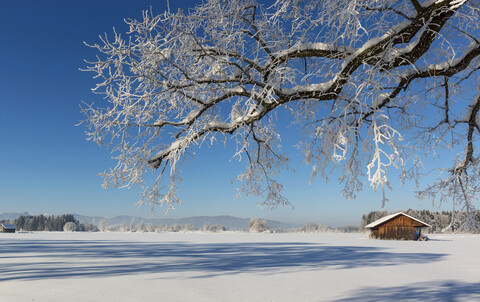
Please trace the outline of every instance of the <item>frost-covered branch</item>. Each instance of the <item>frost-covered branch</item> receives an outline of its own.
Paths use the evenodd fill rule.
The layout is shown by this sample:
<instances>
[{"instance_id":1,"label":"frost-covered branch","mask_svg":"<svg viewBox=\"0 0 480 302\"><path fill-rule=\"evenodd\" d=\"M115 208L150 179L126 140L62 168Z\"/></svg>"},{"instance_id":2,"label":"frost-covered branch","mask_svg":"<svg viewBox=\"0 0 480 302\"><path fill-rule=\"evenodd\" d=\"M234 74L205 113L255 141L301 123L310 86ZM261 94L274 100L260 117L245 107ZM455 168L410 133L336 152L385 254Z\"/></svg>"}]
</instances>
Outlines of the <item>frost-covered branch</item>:
<instances>
[{"instance_id":1,"label":"frost-covered branch","mask_svg":"<svg viewBox=\"0 0 480 302\"><path fill-rule=\"evenodd\" d=\"M139 185L145 189L143 202L173 206L178 200L175 192L180 181L179 168L190 150L221 140L236 145L235 158L246 162L246 170L237 178L242 184L239 192L263 196L263 205L270 207L289 203L281 194L282 185L274 178L288 167L289 159L283 151L275 117L285 111L290 112L289 118L302 135L299 144L307 163L312 165L312 175L329 179L331 169L337 169L345 198L353 198L366 181L375 189L389 187L388 170L393 167L403 170L402 180L409 178L418 181L421 158L443 146L451 150L466 147L464 176L476 163L475 135L479 128L476 121L465 118L465 111L476 117L476 105L469 106L462 100L471 98L469 88L476 85L480 63L480 14L478 0L408 1L378 0L346 1L278 1L268 8L253 0L209 0L186 13L182 11L155 16L145 11L142 20L127 20L130 30L125 37L115 31L113 38L101 37L101 43L92 45L100 55L85 68L99 81L93 91L105 97L99 105L84 106L88 139L111 147L118 164L113 170L104 173L106 185L125 186ZM464 199L472 204L477 196L464 194ZM168 174L169 183L165 188L162 179ZM157 176L155 181L147 181L152 173ZM453 139L449 142L445 141L448 133ZM462 180L465 191L468 185Z\"/></svg>"}]
</instances>

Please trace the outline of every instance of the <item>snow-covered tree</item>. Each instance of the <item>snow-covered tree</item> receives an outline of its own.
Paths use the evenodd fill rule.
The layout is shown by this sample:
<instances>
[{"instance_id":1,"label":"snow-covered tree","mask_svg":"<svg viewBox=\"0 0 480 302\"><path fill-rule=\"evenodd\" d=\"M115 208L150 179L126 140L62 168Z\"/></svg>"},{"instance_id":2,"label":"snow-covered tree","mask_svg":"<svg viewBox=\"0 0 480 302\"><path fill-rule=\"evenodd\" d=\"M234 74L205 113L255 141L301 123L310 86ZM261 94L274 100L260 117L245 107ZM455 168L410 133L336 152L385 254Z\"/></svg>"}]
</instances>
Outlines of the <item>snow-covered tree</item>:
<instances>
[{"instance_id":1,"label":"snow-covered tree","mask_svg":"<svg viewBox=\"0 0 480 302\"><path fill-rule=\"evenodd\" d=\"M146 230L146 225L144 221L141 221L139 225L137 227L137 232L145 232Z\"/></svg>"},{"instance_id":2,"label":"snow-covered tree","mask_svg":"<svg viewBox=\"0 0 480 302\"><path fill-rule=\"evenodd\" d=\"M326 225L319 223L310 223L301 228L301 232L312 233L312 232L325 233L331 231L333 231L333 229L326 226Z\"/></svg>"},{"instance_id":3,"label":"snow-covered tree","mask_svg":"<svg viewBox=\"0 0 480 302\"><path fill-rule=\"evenodd\" d=\"M480 190L480 166L476 142L479 133L480 85L478 80L480 65L480 5L478 0L279 0L268 6L253 0L208 0L189 11L167 12L160 15L144 12L142 20L126 20L131 30L125 35L115 32L112 38L101 37L101 44L90 45L98 50L98 57L84 69L92 72L99 81L93 92L104 95L104 103L84 106L88 139L111 146L118 166L104 173L105 186L124 187L138 185L145 189L140 203L175 205L180 202L176 192L180 178L179 173L183 160L204 144L214 144L220 140L237 146L232 158L245 162L245 171L239 175L240 193L263 196L263 205L270 207L288 204L276 176L289 166L289 159L282 149L279 125L293 124L301 135L297 145L304 154L306 163L312 166L312 178L318 175L327 179L335 169L345 198L354 198L366 181L374 190L390 188L388 173L392 167L399 169L401 180L418 180L424 172L422 162L426 155L436 155L440 148L446 148L441 156L451 156L452 166L441 167L438 181L418 192L420 197L443 201L450 199L470 213ZM463 226L472 229L477 222L468 217ZM150 182L152 173L157 178Z\"/></svg>"},{"instance_id":4,"label":"snow-covered tree","mask_svg":"<svg viewBox=\"0 0 480 302\"><path fill-rule=\"evenodd\" d=\"M67 222L63 227L63 231L66 232L73 232L77 230L77 225L73 222Z\"/></svg>"},{"instance_id":5,"label":"snow-covered tree","mask_svg":"<svg viewBox=\"0 0 480 302\"><path fill-rule=\"evenodd\" d=\"M136 231L136 227L135 218L132 218L129 225L129 229L131 232L135 232Z\"/></svg>"},{"instance_id":6,"label":"snow-covered tree","mask_svg":"<svg viewBox=\"0 0 480 302\"><path fill-rule=\"evenodd\" d=\"M155 224L151 223L149 223L146 228L146 231L149 232L155 232L156 227Z\"/></svg>"},{"instance_id":7,"label":"snow-covered tree","mask_svg":"<svg viewBox=\"0 0 480 302\"><path fill-rule=\"evenodd\" d=\"M99 224L99 228L101 232L106 232L107 230L107 223L106 219L102 219Z\"/></svg>"},{"instance_id":8,"label":"snow-covered tree","mask_svg":"<svg viewBox=\"0 0 480 302\"><path fill-rule=\"evenodd\" d=\"M264 232L268 230L268 222L259 218L251 218L249 222L249 232Z\"/></svg>"},{"instance_id":9,"label":"snow-covered tree","mask_svg":"<svg viewBox=\"0 0 480 302\"><path fill-rule=\"evenodd\" d=\"M226 231L226 228L224 226L217 224L212 225L209 223L205 223L202 227L202 231L207 232L221 232ZM189 225L185 225L184 231L190 231L190 227Z\"/></svg>"}]
</instances>

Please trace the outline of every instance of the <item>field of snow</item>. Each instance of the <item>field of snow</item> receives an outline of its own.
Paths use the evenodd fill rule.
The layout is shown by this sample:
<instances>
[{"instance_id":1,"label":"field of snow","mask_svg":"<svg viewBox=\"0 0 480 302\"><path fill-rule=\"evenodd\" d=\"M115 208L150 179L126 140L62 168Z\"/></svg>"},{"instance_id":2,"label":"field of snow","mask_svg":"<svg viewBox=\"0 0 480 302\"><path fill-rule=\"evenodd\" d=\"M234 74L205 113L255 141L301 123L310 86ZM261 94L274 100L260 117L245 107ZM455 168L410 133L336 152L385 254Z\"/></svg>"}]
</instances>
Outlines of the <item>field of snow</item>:
<instances>
[{"instance_id":1,"label":"field of snow","mask_svg":"<svg viewBox=\"0 0 480 302\"><path fill-rule=\"evenodd\" d=\"M429 242L385 241L367 239L364 234L292 234L204 233L30 233L0 234L0 301L116 301L291 301L480 301L480 235L431 235Z\"/></svg>"}]
</instances>

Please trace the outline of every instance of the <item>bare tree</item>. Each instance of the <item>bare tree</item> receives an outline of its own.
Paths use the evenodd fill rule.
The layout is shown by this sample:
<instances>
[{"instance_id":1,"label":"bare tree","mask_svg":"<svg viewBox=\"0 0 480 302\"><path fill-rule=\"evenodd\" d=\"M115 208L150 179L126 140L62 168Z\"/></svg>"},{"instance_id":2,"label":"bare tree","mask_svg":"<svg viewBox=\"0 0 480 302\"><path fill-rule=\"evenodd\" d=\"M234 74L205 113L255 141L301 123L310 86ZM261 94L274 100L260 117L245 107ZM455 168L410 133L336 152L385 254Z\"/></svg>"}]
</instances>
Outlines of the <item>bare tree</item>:
<instances>
[{"instance_id":1,"label":"bare tree","mask_svg":"<svg viewBox=\"0 0 480 302\"><path fill-rule=\"evenodd\" d=\"M281 194L282 186L275 177L289 165L289 159L281 148L281 137L277 130L279 116L296 126L302 136L298 144L312 168L312 176L328 177L332 169L337 169L345 198L355 198L366 180L374 190L391 187L386 173L392 166L401 170L401 179L418 181L423 174L422 159L427 155L435 155L441 147L453 162L452 167L441 167L439 181L418 192L420 197L443 201L448 197L471 213L480 188L480 169L475 141L479 133L478 114L480 107L479 69L480 65L480 6L478 0L413 0L409 1L379 0L280 0L268 7L251 0L210 0L187 12L166 13L156 16L144 11L143 20L127 20L130 30L125 37L115 32L113 38L101 37L102 43L90 45L98 50L98 59L90 63L85 70L93 72L99 81L93 92L104 95L104 104L84 106L88 139L112 147L118 165L104 174L105 186L124 187L139 185L144 188L142 203L174 205L179 202L176 191L179 180L179 168L190 150L222 140L237 146L233 158L246 162L246 170L237 178L241 183L240 193L264 196L264 206L272 207L289 204ZM146 182L150 173L156 173L156 181ZM475 227L475 221L467 220L464 227ZM163 176L169 177L169 185L164 186Z\"/></svg>"}]
</instances>

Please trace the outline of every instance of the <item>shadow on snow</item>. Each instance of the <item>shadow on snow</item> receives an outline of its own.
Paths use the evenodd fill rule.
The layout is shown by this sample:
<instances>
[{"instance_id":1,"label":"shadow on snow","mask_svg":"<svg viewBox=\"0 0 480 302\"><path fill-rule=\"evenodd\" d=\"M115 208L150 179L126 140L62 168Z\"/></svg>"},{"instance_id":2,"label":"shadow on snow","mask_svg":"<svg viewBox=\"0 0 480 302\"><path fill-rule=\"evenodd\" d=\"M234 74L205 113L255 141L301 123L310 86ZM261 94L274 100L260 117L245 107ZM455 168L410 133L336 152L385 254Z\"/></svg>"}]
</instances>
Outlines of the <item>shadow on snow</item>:
<instances>
[{"instance_id":1,"label":"shadow on snow","mask_svg":"<svg viewBox=\"0 0 480 302\"><path fill-rule=\"evenodd\" d=\"M170 242L153 243L149 242L103 241L60 240L5 240L0 246L0 281L20 279L35 279L77 277L103 277L133 274L180 272L188 272L193 276L200 277L247 272L266 273L289 271L287 272L324 269L347 269L359 267L372 267L398 265L407 263L418 264L442 260L447 255L434 253L395 253L376 247L342 246L329 246L311 243L288 242L276 243L265 242L255 243L204 243Z\"/></svg>"},{"instance_id":2,"label":"shadow on snow","mask_svg":"<svg viewBox=\"0 0 480 302\"><path fill-rule=\"evenodd\" d=\"M447 302L460 301L480 301L480 283L468 283L453 281L433 281L431 282L417 283L405 286L393 287L383 288L385 287L367 287L354 292L351 297L340 299L335 301L340 302L346 301L353 302L398 301L443 301Z\"/></svg>"}]
</instances>

